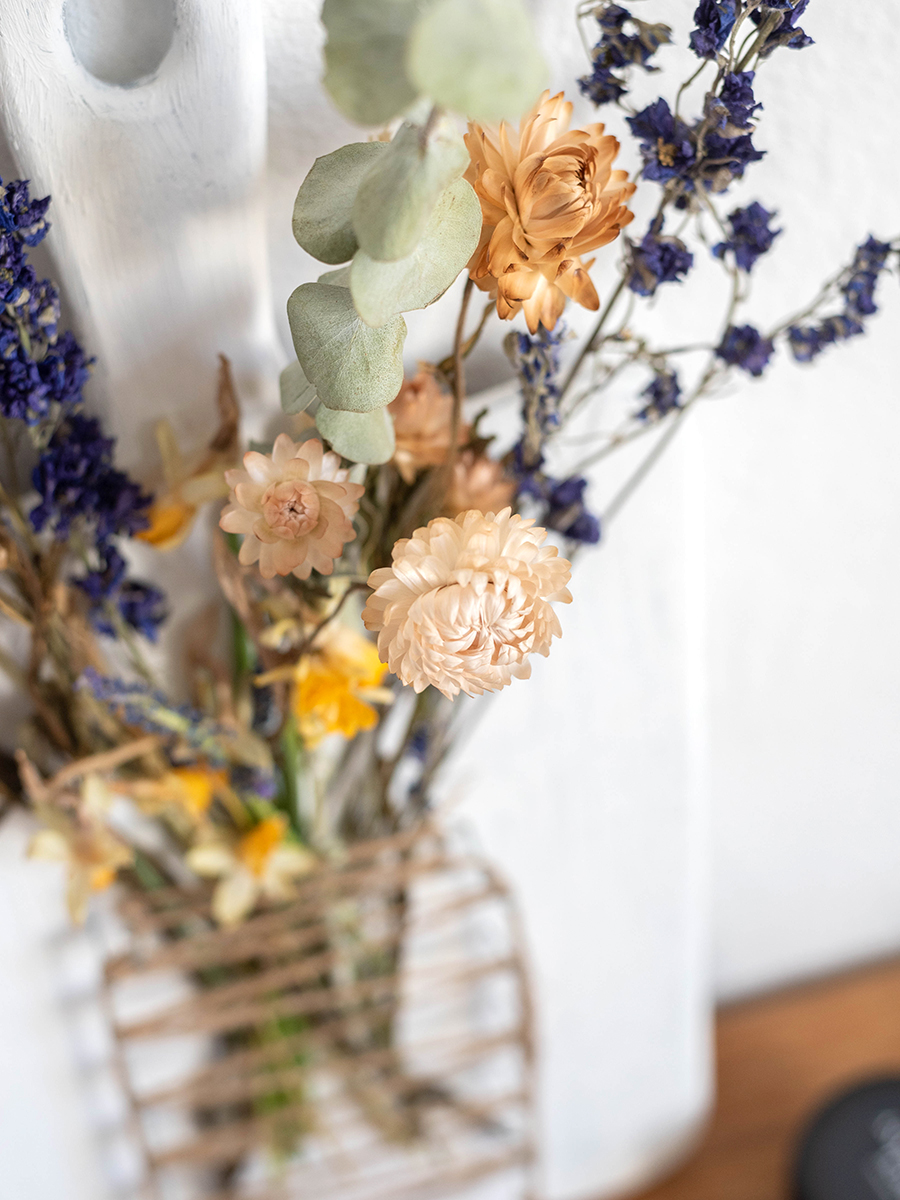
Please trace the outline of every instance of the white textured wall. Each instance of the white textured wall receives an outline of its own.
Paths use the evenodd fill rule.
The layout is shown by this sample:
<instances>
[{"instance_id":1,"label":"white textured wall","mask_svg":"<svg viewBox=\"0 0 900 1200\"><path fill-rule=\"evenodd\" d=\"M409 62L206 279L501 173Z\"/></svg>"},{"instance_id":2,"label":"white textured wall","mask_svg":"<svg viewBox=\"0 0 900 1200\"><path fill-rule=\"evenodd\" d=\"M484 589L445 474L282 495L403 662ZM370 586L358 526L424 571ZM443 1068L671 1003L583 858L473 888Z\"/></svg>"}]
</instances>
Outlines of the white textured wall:
<instances>
[{"instance_id":1,"label":"white textured wall","mask_svg":"<svg viewBox=\"0 0 900 1200\"><path fill-rule=\"evenodd\" d=\"M833 350L809 368L780 363L766 378L700 414L706 481L711 782L715 828L715 942L717 990L727 997L900 948L900 479L896 466L900 432L900 297L896 273L881 283L882 309L865 337ZM812 0L803 24L818 45L779 55L760 77L759 95L773 116L757 140L770 154L754 169L747 192L778 205L786 232L769 263L760 263L755 316L793 309L870 230L884 237L900 235L900 162L896 121L900 96L900 3L848 4Z\"/></svg>"}]
</instances>

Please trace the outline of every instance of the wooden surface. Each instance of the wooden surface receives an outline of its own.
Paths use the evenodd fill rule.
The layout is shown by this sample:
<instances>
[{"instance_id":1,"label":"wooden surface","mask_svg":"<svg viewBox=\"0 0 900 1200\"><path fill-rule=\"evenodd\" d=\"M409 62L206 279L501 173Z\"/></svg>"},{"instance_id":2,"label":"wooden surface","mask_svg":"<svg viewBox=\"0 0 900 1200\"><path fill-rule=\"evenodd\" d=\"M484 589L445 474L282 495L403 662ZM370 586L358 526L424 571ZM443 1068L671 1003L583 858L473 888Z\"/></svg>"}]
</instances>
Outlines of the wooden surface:
<instances>
[{"instance_id":1,"label":"wooden surface","mask_svg":"<svg viewBox=\"0 0 900 1200\"><path fill-rule=\"evenodd\" d=\"M797 1140L813 1112L844 1086L879 1074L900 1073L900 960L896 960L723 1009L717 1021L718 1102L711 1126L695 1157L671 1180L641 1195L640 1200L788 1200L790 1168Z\"/></svg>"}]
</instances>

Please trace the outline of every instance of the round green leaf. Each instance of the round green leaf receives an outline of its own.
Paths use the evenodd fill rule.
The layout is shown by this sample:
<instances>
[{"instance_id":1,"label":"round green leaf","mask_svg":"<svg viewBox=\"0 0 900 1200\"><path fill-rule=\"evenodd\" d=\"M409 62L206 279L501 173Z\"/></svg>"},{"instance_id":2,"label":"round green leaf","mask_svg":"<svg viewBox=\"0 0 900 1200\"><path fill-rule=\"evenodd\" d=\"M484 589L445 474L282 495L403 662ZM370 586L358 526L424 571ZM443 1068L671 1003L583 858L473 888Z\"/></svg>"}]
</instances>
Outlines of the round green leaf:
<instances>
[{"instance_id":1,"label":"round green leaf","mask_svg":"<svg viewBox=\"0 0 900 1200\"><path fill-rule=\"evenodd\" d=\"M313 386L307 379L298 360L288 364L281 373L279 379L281 407L285 413L291 415L299 413L307 409L316 398L316 392Z\"/></svg>"},{"instance_id":2,"label":"round green leaf","mask_svg":"<svg viewBox=\"0 0 900 1200\"><path fill-rule=\"evenodd\" d=\"M349 289L316 282L299 286L289 298L287 310L294 345L301 367L323 403L332 408L358 412L369 412L384 406L397 396L403 379L402 350L407 331L405 322L398 315L377 330L364 324L357 313Z\"/></svg>"},{"instance_id":3,"label":"round green leaf","mask_svg":"<svg viewBox=\"0 0 900 1200\"><path fill-rule=\"evenodd\" d=\"M293 234L300 246L320 261L331 264L338 264L350 260L358 247L352 224L351 215L358 186L375 162L390 149L386 143L370 142L348 144L331 153L316 160L299 189L293 211Z\"/></svg>"},{"instance_id":4,"label":"round green leaf","mask_svg":"<svg viewBox=\"0 0 900 1200\"><path fill-rule=\"evenodd\" d=\"M355 462L376 465L389 461L395 451L395 438L392 418L386 408L364 413L335 410L323 405L318 410L316 422L319 431L336 452Z\"/></svg>"},{"instance_id":5,"label":"round green leaf","mask_svg":"<svg viewBox=\"0 0 900 1200\"><path fill-rule=\"evenodd\" d=\"M386 150L361 181L352 207L352 224L360 246L371 258L394 262L411 254L422 236L440 195L448 185L462 175L470 160L461 134L448 118L440 117L426 136L424 127L408 124L402 126Z\"/></svg>"},{"instance_id":6,"label":"round green leaf","mask_svg":"<svg viewBox=\"0 0 900 1200\"><path fill-rule=\"evenodd\" d=\"M421 0L324 0L321 17L328 34L324 52L326 65L324 84L338 107L345 115L363 125L380 125L403 113L415 100L418 93L406 75L405 62L406 42L409 30L418 13Z\"/></svg>"},{"instance_id":7,"label":"round green leaf","mask_svg":"<svg viewBox=\"0 0 900 1200\"><path fill-rule=\"evenodd\" d=\"M350 263L335 270L324 273L318 277L318 282L335 287L350 288Z\"/></svg>"},{"instance_id":8,"label":"round green leaf","mask_svg":"<svg viewBox=\"0 0 900 1200\"><path fill-rule=\"evenodd\" d=\"M356 310L366 323L377 328L384 326L400 313L426 307L440 298L466 265L477 246L482 228L481 207L473 189L464 179L458 179L444 191L435 207L421 240L412 254L396 262L380 262L370 257L360 248L350 266L350 287Z\"/></svg>"},{"instance_id":9,"label":"round green leaf","mask_svg":"<svg viewBox=\"0 0 900 1200\"><path fill-rule=\"evenodd\" d=\"M532 22L523 0L434 0L422 13L411 32L407 52L407 69L410 80L438 104L479 121L519 118L535 103L550 74L538 46Z\"/></svg>"}]
</instances>

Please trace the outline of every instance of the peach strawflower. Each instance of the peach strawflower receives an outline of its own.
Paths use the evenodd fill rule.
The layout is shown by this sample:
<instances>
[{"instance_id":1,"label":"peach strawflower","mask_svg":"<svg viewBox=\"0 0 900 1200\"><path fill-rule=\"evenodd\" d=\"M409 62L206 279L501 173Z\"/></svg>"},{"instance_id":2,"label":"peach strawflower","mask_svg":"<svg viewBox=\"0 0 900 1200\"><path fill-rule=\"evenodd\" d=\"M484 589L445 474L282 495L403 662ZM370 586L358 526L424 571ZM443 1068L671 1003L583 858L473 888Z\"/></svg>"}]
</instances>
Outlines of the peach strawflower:
<instances>
[{"instance_id":1,"label":"peach strawflower","mask_svg":"<svg viewBox=\"0 0 900 1200\"><path fill-rule=\"evenodd\" d=\"M523 118L518 133L503 121L496 132L471 122L465 139L472 160L466 175L481 201L484 224L481 241L469 265L470 277L484 291L496 290L498 316L507 320L523 309L530 332L535 333L540 323L552 331L569 297L592 311L599 307L599 297L587 273L594 260L584 263L581 256L612 242L634 217L624 204L635 189L624 171L611 169L620 145L615 137L605 136L603 123L592 124L583 129L567 130L573 106L560 93L551 98L546 90L530 114Z\"/></svg>"},{"instance_id":2,"label":"peach strawflower","mask_svg":"<svg viewBox=\"0 0 900 1200\"><path fill-rule=\"evenodd\" d=\"M403 479L412 484L418 471L424 467L440 465L446 460L450 446L453 402L451 394L439 384L433 372L423 368L411 379L405 380L397 397L388 407L393 419L396 444L394 462ZM457 443L463 445L469 436L469 427L461 423Z\"/></svg>"},{"instance_id":3,"label":"peach strawflower","mask_svg":"<svg viewBox=\"0 0 900 1200\"><path fill-rule=\"evenodd\" d=\"M501 463L467 449L460 454L455 463L450 487L444 507L448 515L455 516L461 512L471 509L497 512L513 503L517 487L516 482L507 475Z\"/></svg>"},{"instance_id":4,"label":"peach strawflower","mask_svg":"<svg viewBox=\"0 0 900 1200\"><path fill-rule=\"evenodd\" d=\"M245 534L238 558L244 566L258 561L261 575L267 579L291 573L305 581L313 570L330 575L344 544L356 536L350 519L356 513L363 486L348 482L348 471L340 467L340 457L332 452L324 453L322 442L313 438L297 445L286 433L276 438L271 456L252 451L243 456L244 469L229 470L225 475L234 501L223 510L219 525L228 532Z\"/></svg>"},{"instance_id":5,"label":"peach strawflower","mask_svg":"<svg viewBox=\"0 0 900 1200\"><path fill-rule=\"evenodd\" d=\"M552 637L562 634L551 601L569 602L570 563L559 557L556 547L543 545L547 532L506 508L498 514L470 510L453 519L437 518L393 546L393 566L372 571L368 583L374 589L361 618L368 629L379 631L378 650L391 671L418 693L431 684L452 699L462 690L471 696L505 687L513 677L528 678L531 653L548 654Z\"/></svg>"}]
</instances>

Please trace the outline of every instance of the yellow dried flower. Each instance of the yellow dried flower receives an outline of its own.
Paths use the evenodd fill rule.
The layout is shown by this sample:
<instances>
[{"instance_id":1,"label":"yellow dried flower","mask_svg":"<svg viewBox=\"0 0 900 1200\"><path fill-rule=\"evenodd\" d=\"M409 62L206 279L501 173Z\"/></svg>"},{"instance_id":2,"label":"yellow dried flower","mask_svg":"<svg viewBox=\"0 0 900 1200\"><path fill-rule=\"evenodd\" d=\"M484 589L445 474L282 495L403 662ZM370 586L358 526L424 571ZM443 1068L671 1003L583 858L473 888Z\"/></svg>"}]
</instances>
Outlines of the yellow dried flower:
<instances>
[{"instance_id":1,"label":"yellow dried flower","mask_svg":"<svg viewBox=\"0 0 900 1200\"><path fill-rule=\"evenodd\" d=\"M286 817L274 815L264 819L234 844L218 839L201 841L188 852L186 859L188 866L200 875L220 878L212 898L212 913L222 925L233 925L242 920L253 908L261 897L276 901L287 901L294 895L296 879L311 870L315 863L314 855L299 845L285 841L288 828Z\"/></svg>"},{"instance_id":2,"label":"yellow dried flower","mask_svg":"<svg viewBox=\"0 0 900 1200\"><path fill-rule=\"evenodd\" d=\"M90 892L107 889L115 880L118 870L132 862L134 852L108 828L105 817L114 797L107 786L96 774L88 774L81 784L80 801L74 816L60 809L47 809L41 812L48 825L34 836L29 847L29 856L65 863L68 869L67 904L73 922L83 924Z\"/></svg>"},{"instance_id":3,"label":"yellow dried flower","mask_svg":"<svg viewBox=\"0 0 900 1200\"><path fill-rule=\"evenodd\" d=\"M470 277L483 290L496 291L498 316L507 320L523 309L530 332L535 333L540 323L552 331L569 297L590 310L599 308L599 298L587 272L593 261L583 262L581 256L614 240L634 216L624 204L634 190L624 171L611 169L620 145L615 137L604 135L604 124L596 123L583 129L567 130L573 106L560 93L552 97L546 90L530 114L522 120L518 133L503 121L496 132L471 122L466 137L471 163L466 175L481 201L484 225L481 241L469 265Z\"/></svg>"},{"instance_id":4,"label":"yellow dried flower","mask_svg":"<svg viewBox=\"0 0 900 1200\"><path fill-rule=\"evenodd\" d=\"M175 767L157 779L149 779L120 783L120 787L131 794L142 809L154 814L171 805L179 808L195 821L200 819L207 811L216 793L228 787L227 771L206 766Z\"/></svg>"},{"instance_id":5,"label":"yellow dried flower","mask_svg":"<svg viewBox=\"0 0 900 1200\"><path fill-rule=\"evenodd\" d=\"M380 686L388 668L380 660L376 646L367 638L342 625L330 624L319 634L314 652L302 657L296 668L293 707L301 735L308 746L315 747L329 734L338 733L349 739L362 730L374 727L378 719L378 712L372 705L392 702L393 693Z\"/></svg>"},{"instance_id":6,"label":"yellow dried flower","mask_svg":"<svg viewBox=\"0 0 900 1200\"><path fill-rule=\"evenodd\" d=\"M148 512L149 527L137 533L137 537L161 550L169 550L178 546L187 538L199 510L204 504L228 496L228 488L223 475L224 470L236 462L238 454L239 407L228 360L221 356L218 394L219 426L206 451L190 460L183 455L170 422L164 418L156 423L155 434L161 459L165 486L157 495Z\"/></svg>"}]
</instances>

